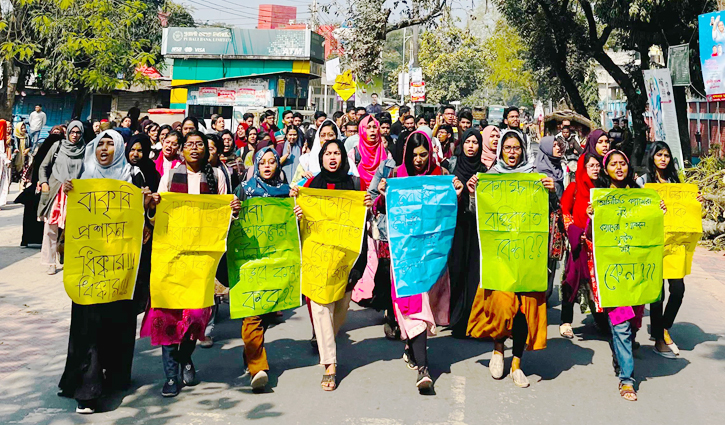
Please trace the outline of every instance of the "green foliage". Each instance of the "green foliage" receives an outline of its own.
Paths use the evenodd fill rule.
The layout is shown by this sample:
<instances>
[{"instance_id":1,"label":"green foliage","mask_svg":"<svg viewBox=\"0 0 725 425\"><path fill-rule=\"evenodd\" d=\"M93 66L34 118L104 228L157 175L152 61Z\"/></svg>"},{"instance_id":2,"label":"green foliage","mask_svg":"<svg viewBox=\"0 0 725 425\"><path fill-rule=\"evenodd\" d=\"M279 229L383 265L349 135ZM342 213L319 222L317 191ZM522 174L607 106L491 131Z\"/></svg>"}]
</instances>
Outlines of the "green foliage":
<instances>
[{"instance_id":1,"label":"green foliage","mask_svg":"<svg viewBox=\"0 0 725 425\"><path fill-rule=\"evenodd\" d=\"M161 23L158 15L160 2L153 0L15 0L13 11L4 15L0 27L0 54L3 59L13 61L27 72L38 74L37 84L44 88L61 91L81 90L85 92L108 91L136 84L152 87L155 83L144 75L135 71L138 66L155 66L160 60ZM193 20L183 7L170 2L164 6L170 24L181 26L193 24Z\"/></svg>"}]
</instances>

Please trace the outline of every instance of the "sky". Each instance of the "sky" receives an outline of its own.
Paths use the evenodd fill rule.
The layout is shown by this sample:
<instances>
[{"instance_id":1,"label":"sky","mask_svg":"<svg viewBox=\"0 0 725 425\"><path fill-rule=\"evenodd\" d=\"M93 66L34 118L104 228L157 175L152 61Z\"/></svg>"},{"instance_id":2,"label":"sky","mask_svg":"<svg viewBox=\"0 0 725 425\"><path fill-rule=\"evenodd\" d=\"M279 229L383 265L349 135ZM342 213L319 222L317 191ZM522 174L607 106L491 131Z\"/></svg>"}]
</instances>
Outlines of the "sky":
<instances>
[{"instance_id":1,"label":"sky","mask_svg":"<svg viewBox=\"0 0 725 425\"><path fill-rule=\"evenodd\" d=\"M199 22L221 22L234 26L245 28L255 28L257 24L258 6L262 4L275 4L297 7L297 20L301 22L309 22L311 15L309 10L312 0L176 0L180 3L188 7L194 18ZM453 0L453 7L454 15L465 19L468 13L475 5L484 0ZM331 12L337 11L343 12L347 7L349 1L318 0L318 9L323 5L333 4ZM318 13L319 24L331 24L341 22L342 18L334 15L334 13L326 14ZM387 0L392 4L393 0Z\"/></svg>"}]
</instances>

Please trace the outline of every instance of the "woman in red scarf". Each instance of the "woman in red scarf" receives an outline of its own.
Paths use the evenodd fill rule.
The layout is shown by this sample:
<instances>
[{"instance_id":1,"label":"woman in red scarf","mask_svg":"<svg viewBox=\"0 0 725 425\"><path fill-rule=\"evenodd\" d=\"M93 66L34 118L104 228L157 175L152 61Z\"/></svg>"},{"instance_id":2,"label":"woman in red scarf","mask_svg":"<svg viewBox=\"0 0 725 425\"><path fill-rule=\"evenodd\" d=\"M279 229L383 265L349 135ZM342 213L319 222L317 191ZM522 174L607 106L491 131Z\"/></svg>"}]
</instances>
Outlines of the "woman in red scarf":
<instances>
[{"instance_id":1,"label":"woman in red scarf","mask_svg":"<svg viewBox=\"0 0 725 425\"><path fill-rule=\"evenodd\" d=\"M584 154L579 158L574 182L569 185L562 196L561 203L563 217L570 245L570 252L568 257L564 280L562 284L562 307L560 333L563 337L570 339L574 338L572 327L574 302L578 300L581 305L587 305L590 299L591 285L593 269L592 242L585 233L589 219L587 211L590 201L590 190L595 187L595 183L601 170L601 160L609 149L609 144L606 133L601 130L594 130L589 134ZM607 318L600 313L594 313L595 322L600 329L608 329Z\"/></svg>"},{"instance_id":2,"label":"woman in red scarf","mask_svg":"<svg viewBox=\"0 0 725 425\"><path fill-rule=\"evenodd\" d=\"M381 163L388 159L388 154L382 141L379 122L371 115L368 115L360 121L358 132L359 136L359 143L352 152L354 162L357 166L358 171L361 181L362 189L366 191L376 171Z\"/></svg>"}]
</instances>

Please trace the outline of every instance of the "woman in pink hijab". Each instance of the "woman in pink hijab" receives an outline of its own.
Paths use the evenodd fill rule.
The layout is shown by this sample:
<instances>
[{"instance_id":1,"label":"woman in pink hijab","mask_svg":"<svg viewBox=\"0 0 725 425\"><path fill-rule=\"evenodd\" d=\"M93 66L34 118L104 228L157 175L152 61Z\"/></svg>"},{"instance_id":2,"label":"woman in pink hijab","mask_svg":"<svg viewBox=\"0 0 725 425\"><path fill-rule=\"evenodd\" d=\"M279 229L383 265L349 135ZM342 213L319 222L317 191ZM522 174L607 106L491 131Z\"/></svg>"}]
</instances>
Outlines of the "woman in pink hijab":
<instances>
[{"instance_id":1,"label":"woman in pink hijab","mask_svg":"<svg viewBox=\"0 0 725 425\"><path fill-rule=\"evenodd\" d=\"M497 145L500 138L500 130L494 126L486 126L482 132L482 151L481 160L489 170L496 160L496 155Z\"/></svg>"},{"instance_id":2,"label":"woman in pink hijab","mask_svg":"<svg viewBox=\"0 0 725 425\"><path fill-rule=\"evenodd\" d=\"M389 157L382 141L379 122L371 115L368 115L360 122L358 131L359 137L359 143L356 149L355 156L355 160L361 181L361 189L366 191L379 165Z\"/></svg>"}]
</instances>

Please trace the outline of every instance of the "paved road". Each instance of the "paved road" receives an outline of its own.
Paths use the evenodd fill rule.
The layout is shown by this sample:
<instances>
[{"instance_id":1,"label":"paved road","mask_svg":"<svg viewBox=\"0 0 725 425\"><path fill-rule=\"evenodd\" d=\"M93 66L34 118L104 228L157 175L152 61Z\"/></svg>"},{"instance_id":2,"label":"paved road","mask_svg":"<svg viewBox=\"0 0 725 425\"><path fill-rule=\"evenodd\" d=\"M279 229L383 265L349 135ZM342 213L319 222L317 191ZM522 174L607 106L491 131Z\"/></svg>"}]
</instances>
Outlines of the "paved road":
<instances>
[{"instance_id":1,"label":"paved road","mask_svg":"<svg viewBox=\"0 0 725 425\"><path fill-rule=\"evenodd\" d=\"M672 361L655 355L644 331L639 338L643 346L636 355L635 371L639 384L639 402L624 402L618 395L608 344L594 333L591 319L577 313L574 326L578 337L573 342L558 337L559 307L549 310L549 341L547 350L525 354L523 366L533 384L527 389L516 388L509 377L499 382L490 378L487 367L493 345L489 342L454 340L445 331L429 341L429 354L436 395L419 396L414 386L415 374L401 362L402 343L384 340L379 314L354 306L339 338L339 390L326 394L319 387L322 370L307 340L312 330L304 307L285 314L285 321L267 331L267 346L271 369L270 392L253 395L241 367L240 321L225 320L218 325L217 344L209 350L197 349L194 358L202 384L184 390L176 399L161 398L162 372L159 349L151 346L147 339L137 341L131 391L103 401L102 412L87 417L73 413L75 401L56 397L56 386L64 366L71 303L63 291L61 274L49 277L39 265L39 249L18 248L21 231L22 207L13 206L0 209L0 396L0 423L81 424L235 424L246 421L251 423L396 425L401 424L542 424L565 423L608 424L619 423L722 424L725 377L725 257L702 250L697 252L692 276L688 277L685 301L672 334L682 350L681 358Z\"/></svg>"}]
</instances>

